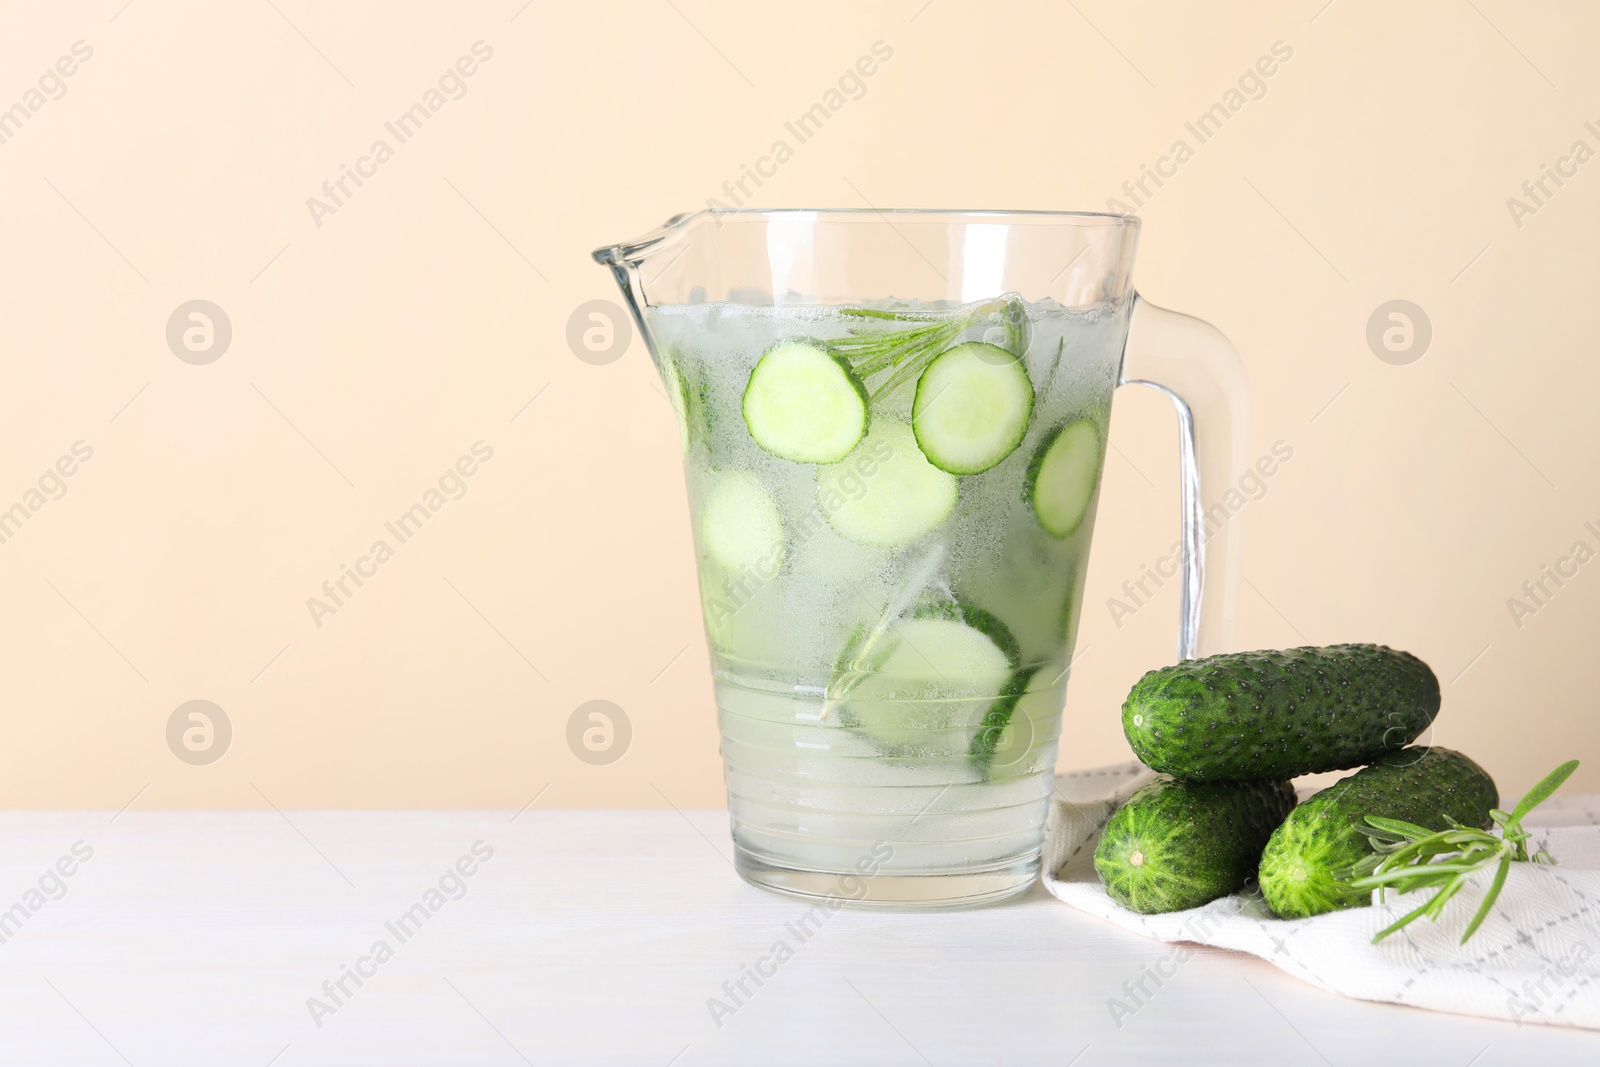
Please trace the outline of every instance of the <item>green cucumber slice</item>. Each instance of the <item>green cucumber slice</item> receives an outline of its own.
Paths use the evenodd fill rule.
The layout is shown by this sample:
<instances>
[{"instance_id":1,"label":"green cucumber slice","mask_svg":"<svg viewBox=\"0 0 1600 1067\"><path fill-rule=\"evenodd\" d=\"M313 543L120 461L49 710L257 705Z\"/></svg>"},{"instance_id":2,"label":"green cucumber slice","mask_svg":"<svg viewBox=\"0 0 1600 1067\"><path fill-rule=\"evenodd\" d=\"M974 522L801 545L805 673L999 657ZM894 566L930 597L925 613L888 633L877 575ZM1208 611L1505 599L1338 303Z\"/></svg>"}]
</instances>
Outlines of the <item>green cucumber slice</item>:
<instances>
[{"instance_id":1,"label":"green cucumber slice","mask_svg":"<svg viewBox=\"0 0 1600 1067\"><path fill-rule=\"evenodd\" d=\"M708 492L701 514L701 538L710 559L734 574L752 572L765 580L775 577L782 566L785 552L783 523L773 497L754 475L744 471L735 471L721 475Z\"/></svg>"},{"instance_id":2,"label":"green cucumber slice","mask_svg":"<svg viewBox=\"0 0 1600 1067\"><path fill-rule=\"evenodd\" d=\"M662 374L668 397L676 416L679 433L681 453L686 457L690 449L691 439L689 419L690 406L690 395L687 383L675 362L670 357L663 361Z\"/></svg>"},{"instance_id":3,"label":"green cucumber slice","mask_svg":"<svg viewBox=\"0 0 1600 1067\"><path fill-rule=\"evenodd\" d=\"M865 436L867 421L866 391L845 362L814 343L785 340L765 352L752 371L742 398L742 413L751 436L760 447L771 454L796 463L823 464L843 460Z\"/></svg>"},{"instance_id":4,"label":"green cucumber slice","mask_svg":"<svg viewBox=\"0 0 1600 1067\"><path fill-rule=\"evenodd\" d=\"M948 349L933 360L919 378L912 410L912 422L919 447L932 463L947 472L960 475L978 474L995 466L1017 448L1026 433L1034 401L1034 390L1025 365L1005 349L982 342L968 342Z\"/></svg>"},{"instance_id":5,"label":"green cucumber slice","mask_svg":"<svg viewBox=\"0 0 1600 1067\"><path fill-rule=\"evenodd\" d=\"M931 464L917 445L913 431L906 423L879 417L857 451L842 462L821 468L818 473L818 500L821 511L834 531L859 543L889 547L918 538L938 527L954 508L958 494L958 479Z\"/></svg>"},{"instance_id":6,"label":"green cucumber slice","mask_svg":"<svg viewBox=\"0 0 1600 1067\"><path fill-rule=\"evenodd\" d=\"M1013 666L1020 662L1021 654L1020 645L1009 628L989 611L961 599L949 599L921 605L911 613L914 619L942 619L959 622L985 635L1000 649Z\"/></svg>"},{"instance_id":7,"label":"green cucumber slice","mask_svg":"<svg viewBox=\"0 0 1600 1067\"><path fill-rule=\"evenodd\" d=\"M1041 526L1055 538L1065 538L1076 532L1087 512L1098 482L1102 448L1100 431L1093 421L1085 417L1063 423L1042 441L1030 463L1025 482L1025 494Z\"/></svg>"},{"instance_id":8,"label":"green cucumber slice","mask_svg":"<svg viewBox=\"0 0 1600 1067\"><path fill-rule=\"evenodd\" d=\"M1052 666L1033 670L1019 670L1000 699L992 706L970 742L969 755L974 766L982 772L986 780L1018 778L1050 769L1054 764L1055 745L1059 732L1065 690L1058 684L1050 684L1056 668Z\"/></svg>"},{"instance_id":9,"label":"green cucumber slice","mask_svg":"<svg viewBox=\"0 0 1600 1067\"><path fill-rule=\"evenodd\" d=\"M837 687L846 693L840 720L867 735L890 754L905 755L945 744L952 730L967 736L1016 674L1016 641L1000 621L981 609L958 606L952 609L924 610L892 627L870 654L870 662L853 664L867 672L841 679Z\"/></svg>"},{"instance_id":10,"label":"green cucumber slice","mask_svg":"<svg viewBox=\"0 0 1600 1067\"><path fill-rule=\"evenodd\" d=\"M1027 693L1027 687L1035 671L1016 671L996 700L987 710L969 742L968 753L974 765L988 777L998 761L999 768L1008 768L1022 759L1033 742L1032 720L1024 715L1023 729L1017 729L1018 704Z\"/></svg>"}]
</instances>

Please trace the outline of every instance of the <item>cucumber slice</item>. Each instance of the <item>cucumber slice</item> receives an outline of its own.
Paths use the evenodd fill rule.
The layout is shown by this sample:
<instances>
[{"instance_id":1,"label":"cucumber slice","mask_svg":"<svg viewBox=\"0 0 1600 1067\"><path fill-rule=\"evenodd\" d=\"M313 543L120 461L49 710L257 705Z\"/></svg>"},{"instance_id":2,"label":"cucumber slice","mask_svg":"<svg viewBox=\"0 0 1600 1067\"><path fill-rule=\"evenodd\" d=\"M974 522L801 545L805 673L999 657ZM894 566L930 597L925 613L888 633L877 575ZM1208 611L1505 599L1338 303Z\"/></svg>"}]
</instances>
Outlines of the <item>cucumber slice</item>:
<instances>
[{"instance_id":1,"label":"cucumber slice","mask_svg":"<svg viewBox=\"0 0 1600 1067\"><path fill-rule=\"evenodd\" d=\"M742 413L750 434L762 449L780 458L799 463L822 464L843 460L865 436L867 421L867 399L865 389L846 363L815 343L788 341L775 345L762 356L751 373L742 400Z\"/></svg>"},{"instance_id":2,"label":"cucumber slice","mask_svg":"<svg viewBox=\"0 0 1600 1067\"><path fill-rule=\"evenodd\" d=\"M690 395L686 381L674 361L669 357L662 364L662 374L668 397L675 414L679 431L681 453L686 457L690 449L691 437L689 425Z\"/></svg>"},{"instance_id":3,"label":"cucumber slice","mask_svg":"<svg viewBox=\"0 0 1600 1067\"><path fill-rule=\"evenodd\" d=\"M969 756L987 780L1020 778L1053 768L1065 693L1061 686L1048 684L1056 669L1052 666L1032 671L1020 670L1004 694L990 709L969 745ZM994 723L1003 722L997 731L993 729ZM1017 694L1013 703L1007 699L1013 693Z\"/></svg>"},{"instance_id":4,"label":"cucumber slice","mask_svg":"<svg viewBox=\"0 0 1600 1067\"><path fill-rule=\"evenodd\" d=\"M1004 751L1004 760L998 765L1003 769L1020 760L1032 743L1032 721L1024 719L1020 730L1016 718L1019 703L1026 692L1034 671L1017 671L1010 679L996 701L987 710L969 742L968 753L975 767L989 777L1000 754Z\"/></svg>"},{"instance_id":5,"label":"cucumber slice","mask_svg":"<svg viewBox=\"0 0 1600 1067\"><path fill-rule=\"evenodd\" d=\"M765 581L775 577L782 566L785 552L783 523L773 497L754 475L744 471L734 471L721 476L708 492L701 516L701 539L712 561L733 574L753 573Z\"/></svg>"},{"instance_id":6,"label":"cucumber slice","mask_svg":"<svg viewBox=\"0 0 1600 1067\"><path fill-rule=\"evenodd\" d=\"M968 342L949 349L935 358L919 377L912 412L912 423L920 450L940 469L958 475L978 474L995 466L1015 450L1026 433L1034 401L1034 390L1025 366L1014 355L997 346L980 342Z\"/></svg>"},{"instance_id":7,"label":"cucumber slice","mask_svg":"<svg viewBox=\"0 0 1600 1067\"><path fill-rule=\"evenodd\" d=\"M837 687L848 694L840 715L843 722L862 732L892 755L911 755L932 747L945 747L952 730L967 738L1016 673L1016 642L1004 625L983 610L958 606L950 610L923 611L896 624L870 653L870 662L854 664L868 672L841 679Z\"/></svg>"},{"instance_id":8,"label":"cucumber slice","mask_svg":"<svg viewBox=\"0 0 1600 1067\"><path fill-rule=\"evenodd\" d=\"M818 473L818 502L831 528L849 539L868 545L893 546L908 542L937 528L953 510L958 496L958 479L931 464L917 445L913 432L907 424L880 417L855 453L842 462L821 468Z\"/></svg>"},{"instance_id":9,"label":"cucumber slice","mask_svg":"<svg viewBox=\"0 0 1600 1067\"><path fill-rule=\"evenodd\" d=\"M912 617L916 619L943 619L961 623L984 634L1000 649L1013 666L1020 662L1021 654L1020 645L1008 627L989 611L960 599L950 599L921 605L913 611Z\"/></svg>"},{"instance_id":10,"label":"cucumber slice","mask_svg":"<svg viewBox=\"0 0 1600 1067\"><path fill-rule=\"evenodd\" d=\"M1076 532L1087 512L1099 479L1102 447L1099 429L1091 419L1080 418L1063 424L1050 433L1039 446L1030 464L1025 481L1025 494L1041 526L1055 538L1065 538Z\"/></svg>"}]
</instances>

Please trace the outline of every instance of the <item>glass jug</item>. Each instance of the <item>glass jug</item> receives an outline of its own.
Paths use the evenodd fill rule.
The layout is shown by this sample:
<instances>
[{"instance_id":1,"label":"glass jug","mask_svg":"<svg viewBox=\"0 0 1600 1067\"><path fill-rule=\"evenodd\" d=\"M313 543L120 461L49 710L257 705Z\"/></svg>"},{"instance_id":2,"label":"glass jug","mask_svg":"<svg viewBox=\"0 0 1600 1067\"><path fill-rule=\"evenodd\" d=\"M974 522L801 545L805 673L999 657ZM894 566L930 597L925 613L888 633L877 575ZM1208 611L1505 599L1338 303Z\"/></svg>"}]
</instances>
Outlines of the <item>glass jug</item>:
<instances>
[{"instance_id":1,"label":"glass jug","mask_svg":"<svg viewBox=\"0 0 1600 1067\"><path fill-rule=\"evenodd\" d=\"M1038 869L1115 387L1151 385L1171 398L1179 416L1182 510L1179 659L1226 649L1234 635L1239 522L1205 533L1201 501L1217 498L1247 461L1248 386L1234 349L1213 326L1142 301L1129 281L1140 220L1102 213L741 209L680 215L649 236L593 253L613 271L678 415L738 870L752 884L805 898L897 907L953 907L993 901L1027 889Z\"/></svg>"}]
</instances>

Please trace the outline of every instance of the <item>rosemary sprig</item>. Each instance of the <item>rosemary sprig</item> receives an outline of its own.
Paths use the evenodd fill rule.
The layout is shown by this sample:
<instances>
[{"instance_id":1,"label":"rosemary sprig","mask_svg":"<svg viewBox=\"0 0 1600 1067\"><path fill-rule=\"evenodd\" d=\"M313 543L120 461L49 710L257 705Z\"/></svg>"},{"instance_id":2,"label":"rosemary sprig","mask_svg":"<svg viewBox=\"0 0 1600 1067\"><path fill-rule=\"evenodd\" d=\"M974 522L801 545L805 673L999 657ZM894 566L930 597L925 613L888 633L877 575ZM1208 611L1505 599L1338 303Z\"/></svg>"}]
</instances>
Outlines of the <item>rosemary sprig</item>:
<instances>
[{"instance_id":1,"label":"rosemary sprig","mask_svg":"<svg viewBox=\"0 0 1600 1067\"><path fill-rule=\"evenodd\" d=\"M1559 766L1531 789L1509 813L1495 808L1489 814L1501 833L1465 826L1448 817L1449 829L1435 831L1407 822L1367 815L1366 825L1357 828L1371 840L1374 852L1351 870L1348 885L1361 890L1380 889L1380 896L1390 888L1403 894L1426 888L1437 889L1432 898L1373 936L1374 944L1424 915L1435 922L1450 899L1477 873L1494 867L1495 875L1477 911L1460 938L1464 944L1484 922L1502 890L1513 862L1554 863L1553 858L1542 849L1530 854L1527 846L1532 835L1520 825L1523 817L1554 793L1580 765L1575 759Z\"/></svg>"},{"instance_id":2,"label":"rosemary sprig","mask_svg":"<svg viewBox=\"0 0 1600 1067\"><path fill-rule=\"evenodd\" d=\"M857 376L863 380L891 368L896 372L874 388L870 400L876 400L919 376L927 363L954 343L968 329L1000 310L1006 317L1008 346L1020 357L1027 341L1022 329L1026 321L1025 311L1016 297L1005 300L989 302L956 316L928 319L929 312L900 312L858 307L842 309L845 316L914 324L900 330L855 332L827 343L831 350L848 361Z\"/></svg>"},{"instance_id":3,"label":"rosemary sprig","mask_svg":"<svg viewBox=\"0 0 1600 1067\"><path fill-rule=\"evenodd\" d=\"M945 559L946 547L936 543L905 572L905 579L871 628L860 634L860 639L836 667L834 676L827 688L818 721L827 722L833 710L844 704L850 692L875 669L872 665L893 627L932 580Z\"/></svg>"},{"instance_id":4,"label":"rosemary sprig","mask_svg":"<svg viewBox=\"0 0 1600 1067\"><path fill-rule=\"evenodd\" d=\"M865 378L884 370L933 355L941 351L972 324L973 318L969 316L921 323L899 330L856 333L829 342L832 350L849 361L858 376Z\"/></svg>"}]
</instances>

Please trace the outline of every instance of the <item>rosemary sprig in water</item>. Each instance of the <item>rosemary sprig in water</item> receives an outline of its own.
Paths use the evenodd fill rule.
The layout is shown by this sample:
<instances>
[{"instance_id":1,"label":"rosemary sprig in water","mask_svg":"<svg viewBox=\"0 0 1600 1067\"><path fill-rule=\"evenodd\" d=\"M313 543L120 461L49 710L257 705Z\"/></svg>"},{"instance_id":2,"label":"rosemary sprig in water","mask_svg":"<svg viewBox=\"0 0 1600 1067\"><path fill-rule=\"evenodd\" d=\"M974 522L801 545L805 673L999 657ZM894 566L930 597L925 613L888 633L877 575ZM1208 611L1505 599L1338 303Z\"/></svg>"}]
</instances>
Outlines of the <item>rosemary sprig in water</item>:
<instances>
[{"instance_id":1,"label":"rosemary sprig in water","mask_svg":"<svg viewBox=\"0 0 1600 1067\"><path fill-rule=\"evenodd\" d=\"M1376 934L1372 940L1377 942L1423 916L1435 922L1450 899L1477 873L1494 867L1496 874L1477 911L1460 939L1464 944L1483 923L1502 890L1513 862L1554 863L1548 853L1541 849L1530 855L1527 844L1531 837L1520 821L1561 786L1580 764L1576 759L1560 765L1530 790L1509 813L1495 808L1489 814L1501 833L1465 826L1449 818L1450 828L1437 831L1399 820L1366 816L1367 826L1357 827L1370 838L1375 852L1356 866L1347 882L1355 889L1406 892L1429 888L1438 890L1430 899Z\"/></svg>"},{"instance_id":2,"label":"rosemary sprig in water","mask_svg":"<svg viewBox=\"0 0 1600 1067\"><path fill-rule=\"evenodd\" d=\"M845 308L842 313L849 317L912 323L905 329L855 333L827 342L831 350L848 361L858 377L864 380L882 371L894 369L895 373L873 388L871 399L875 400L916 378L932 359L955 343L962 333L1000 311L1006 319L1007 347L1020 357L1026 344L1026 313L1018 297L986 303L956 316L928 319L929 312L901 312L867 308Z\"/></svg>"},{"instance_id":3,"label":"rosemary sprig in water","mask_svg":"<svg viewBox=\"0 0 1600 1067\"><path fill-rule=\"evenodd\" d=\"M858 374L864 377L923 355L939 352L973 323L971 316L927 322L900 330L854 333L829 343L835 352L849 360Z\"/></svg>"}]
</instances>

